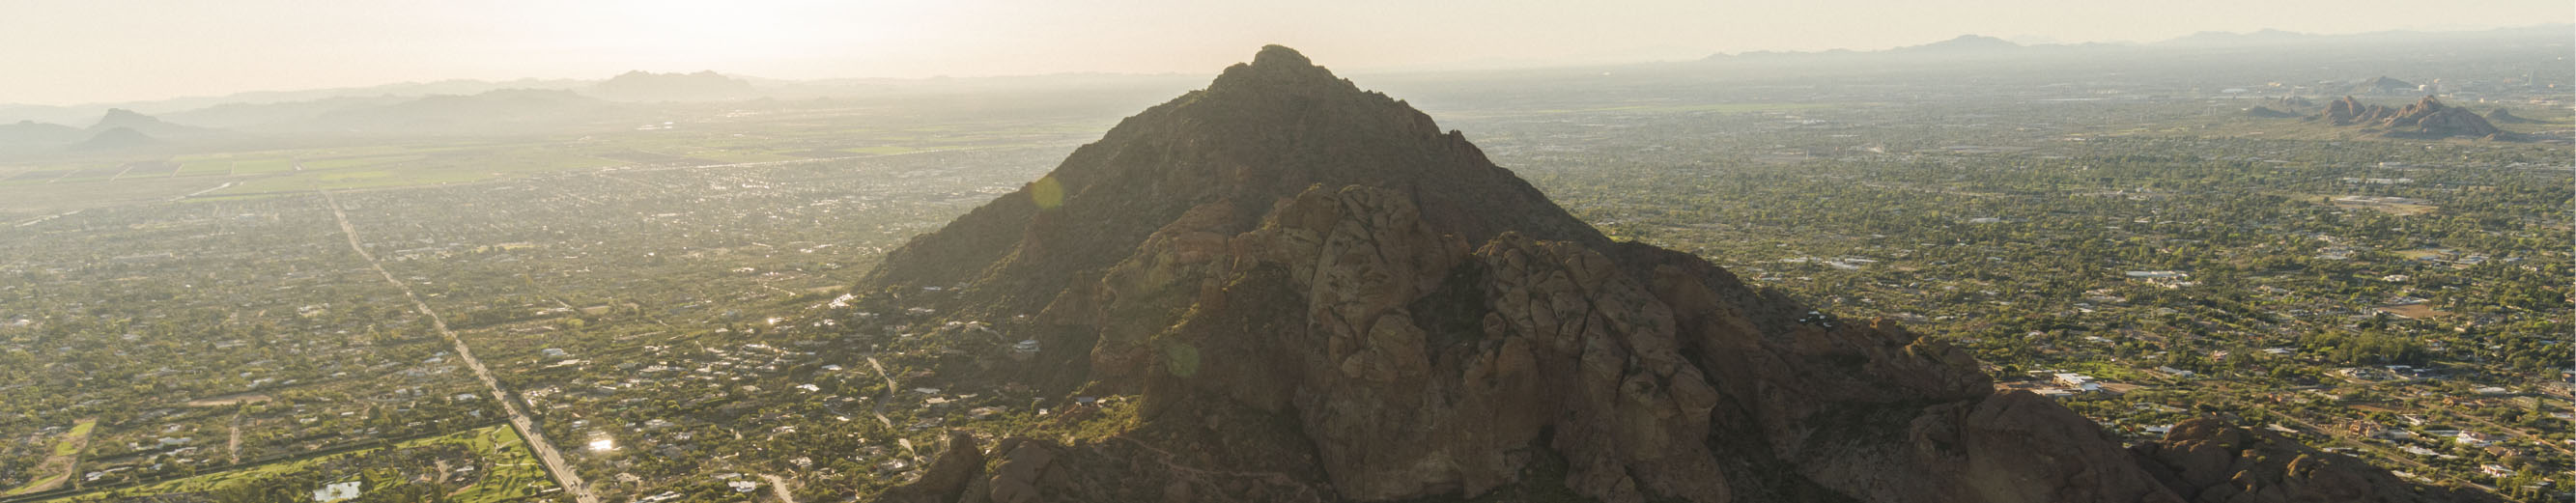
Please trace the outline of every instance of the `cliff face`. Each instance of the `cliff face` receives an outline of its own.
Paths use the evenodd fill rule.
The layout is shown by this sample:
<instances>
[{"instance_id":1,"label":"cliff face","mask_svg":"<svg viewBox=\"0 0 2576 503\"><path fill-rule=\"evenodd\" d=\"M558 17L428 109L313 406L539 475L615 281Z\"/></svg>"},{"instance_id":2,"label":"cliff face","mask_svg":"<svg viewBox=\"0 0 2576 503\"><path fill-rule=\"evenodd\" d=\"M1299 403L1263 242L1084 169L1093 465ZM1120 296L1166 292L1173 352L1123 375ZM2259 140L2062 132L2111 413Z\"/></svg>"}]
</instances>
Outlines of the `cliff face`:
<instances>
[{"instance_id":1,"label":"cliff face","mask_svg":"<svg viewBox=\"0 0 2576 503\"><path fill-rule=\"evenodd\" d=\"M954 285L942 311L1001 318L1025 315L1046 350L1015 377L1043 387L1138 394L1140 426L1107 440L1076 445L1006 438L990 454L993 468L963 482L925 482L889 495L958 495L954 501L1437 501L1493 494L1544 494L1601 501L2182 502L2174 489L2089 421L2028 392L1998 394L1967 353L1885 322L1838 320L1745 285L1724 270L1684 253L1606 239L1404 103L1357 89L1287 48L1273 46L1199 90L1128 119L1046 177L896 251L861 286L883 295Z\"/></svg>"}]
</instances>

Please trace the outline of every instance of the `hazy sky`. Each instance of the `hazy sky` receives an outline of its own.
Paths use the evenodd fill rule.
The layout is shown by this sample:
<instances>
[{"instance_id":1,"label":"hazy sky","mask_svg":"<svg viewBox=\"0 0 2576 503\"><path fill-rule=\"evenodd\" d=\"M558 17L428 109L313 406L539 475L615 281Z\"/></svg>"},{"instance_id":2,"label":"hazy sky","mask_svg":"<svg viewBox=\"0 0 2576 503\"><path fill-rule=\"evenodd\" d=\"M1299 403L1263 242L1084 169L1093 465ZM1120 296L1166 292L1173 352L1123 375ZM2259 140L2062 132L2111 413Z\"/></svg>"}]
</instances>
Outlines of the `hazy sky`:
<instances>
[{"instance_id":1,"label":"hazy sky","mask_svg":"<svg viewBox=\"0 0 2576 503\"><path fill-rule=\"evenodd\" d=\"M2267 28L2316 33L2472 29L2570 22L2576 10L2569 0L2333 0L1637 1L1208 1L867 1L231 0L0 0L0 102L61 104L449 79L599 78L630 70L721 72L779 78L971 76L1095 71L1211 73L1270 42L1295 46L1322 64L1345 70L1554 64L1683 59L1712 53L1757 50L1870 49L1917 44L1973 33L2028 41L2154 41L2205 30L2244 31Z\"/></svg>"}]
</instances>

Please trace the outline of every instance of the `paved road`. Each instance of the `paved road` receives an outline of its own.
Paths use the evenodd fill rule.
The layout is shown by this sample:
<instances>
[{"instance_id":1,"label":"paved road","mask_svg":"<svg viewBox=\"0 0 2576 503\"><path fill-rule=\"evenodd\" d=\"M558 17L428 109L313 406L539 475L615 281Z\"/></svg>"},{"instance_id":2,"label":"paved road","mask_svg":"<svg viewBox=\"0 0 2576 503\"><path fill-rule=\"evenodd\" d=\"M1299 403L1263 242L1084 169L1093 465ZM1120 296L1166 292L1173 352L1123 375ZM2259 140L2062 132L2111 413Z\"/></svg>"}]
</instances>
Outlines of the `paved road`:
<instances>
[{"instance_id":1,"label":"paved road","mask_svg":"<svg viewBox=\"0 0 2576 503\"><path fill-rule=\"evenodd\" d=\"M404 283L393 276L362 246L354 228L330 191L321 191L353 250L387 281L396 287L413 303L418 311L430 319L434 328L451 343L458 356L485 385L509 417L509 421L522 435L531 449L578 503L601 503L599 499L563 458L558 450L544 435L533 419L525 414L484 364L477 359L463 339L450 330L439 316Z\"/></svg>"}]
</instances>

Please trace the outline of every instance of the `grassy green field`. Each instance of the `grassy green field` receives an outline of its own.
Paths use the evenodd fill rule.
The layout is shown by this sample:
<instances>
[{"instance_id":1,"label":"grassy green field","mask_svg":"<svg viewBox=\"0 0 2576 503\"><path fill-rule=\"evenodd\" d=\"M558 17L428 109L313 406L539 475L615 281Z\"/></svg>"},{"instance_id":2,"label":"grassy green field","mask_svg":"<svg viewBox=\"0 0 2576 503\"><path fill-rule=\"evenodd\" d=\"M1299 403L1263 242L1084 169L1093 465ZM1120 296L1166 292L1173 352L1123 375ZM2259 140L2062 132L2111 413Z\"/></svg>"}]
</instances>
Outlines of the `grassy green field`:
<instances>
[{"instance_id":1,"label":"grassy green field","mask_svg":"<svg viewBox=\"0 0 2576 503\"><path fill-rule=\"evenodd\" d=\"M67 456L76 454L80 447L80 443L94 430L97 420L91 419L77 423L66 435L62 441L57 442L53 448L53 455L60 456Z\"/></svg>"},{"instance_id":2,"label":"grassy green field","mask_svg":"<svg viewBox=\"0 0 2576 503\"><path fill-rule=\"evenodd\" d=\"M502 502L523 499L530 493L554 487L554 483L526 447L518 434L507 425L496 425L439 436L416 439L395 444L392 449L408 449L449 445L462 447L477 457L486 468L480 480L451 494L447 501L462 503ZM164 495L210 492L228 485L246 483L312 469L332 460L378 452L378 448L254 466L110 491L80 494L42 501L64 502L118 501ZM399 482L369 480L367 487L380 487L386 483Z\"/></svg>"},{"instance_id":3,"label":"grassy green field","mask_svg":"<svg viewBox=\"0 0 2576 503\"><path fill-rule=\"evenodd\" d=\"M51 448L50 457L39 469L61 472L53 475L39 477L21 486L5 491L0 491L0 495L11 495L48 490L52 489L72 475L69 471L77 462L79 453L85 448L88 437L95 428L97 420L93 418L79 421L56 441Z\"/></svg>"}]
</instances>

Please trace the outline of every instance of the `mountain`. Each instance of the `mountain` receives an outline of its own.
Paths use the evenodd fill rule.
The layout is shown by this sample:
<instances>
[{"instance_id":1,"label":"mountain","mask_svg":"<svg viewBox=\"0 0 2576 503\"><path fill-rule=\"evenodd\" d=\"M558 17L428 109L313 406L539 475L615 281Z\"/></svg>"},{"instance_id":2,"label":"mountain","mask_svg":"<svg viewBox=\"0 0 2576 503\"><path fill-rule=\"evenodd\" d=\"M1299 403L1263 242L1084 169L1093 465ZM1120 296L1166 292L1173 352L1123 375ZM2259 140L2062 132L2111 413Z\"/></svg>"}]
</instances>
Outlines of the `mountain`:
<instances>
[{"instance_id":1,"label":"mountain","mask_svg":"<svg viewBox=\"0 0 2576 503\"><path fill-rule=\"evenodd\" d=\"M0 104L0 121L31 120L42 122L68 123L96 116L105 109L120 108L159 115L175 116L182 111L190 111L229 104L247 104L254 105L326 100L345 97L378 97L391 96L409 98L445 94L456 95L480 93L500 89L570 89L590 84L596 81L523 79L496 81L456 79L428 82L408 82L373 86L282 91L253 91L214 96L195 96L156 100L64 105ZM191 125L222 126L213 122L179 121Z\"/></svg>"},{"instance_id":2,"label":"mountain","mask_svg":"<svg viewBox=\"0 0 2576 503\"><path fill-rule=\"evenodd\" d=\"M419 98L389 95L356 97L336 97L313 100L265 103L230 103L162 115L172 121L218 128L257 129L282 126L286 127L311 121L331 112L386 106L413 100Z\"/></svg>"},{"instance_id":3,"label":"mountain","mask_svg":"<svg viewBox=\"0 0 2576 503\"><path fill-rule=\"evenodd\" d=\"M2359 83L2351 90L2351 94L2367 95L2405 94L2417 92L2420 87L2412 83L2383 76L2379 76Z\"/></svg>"},{"instance_id":4,"label":"mountain","mask_svg":"<svg viewBox=\"0 0 2576 503\"><path fill-rule=\"evenodd\" d=\"M2327 44L2356 44L2386 46L2396 46L2435 43L2488 43L2513 40L2558 40L2576 26L2565 23L2551 23L2526 26L2462 31L2409 31L2403 30L2342 34L2317 34L2268 29L2242 33L2207 31L2149 44L2168 47L2275 47Z\"/></svg>"},{"instance_id":5,"label":"mountain","mask_svg":"<svg viewBox=\"0 0 2576 503\"><path fill-rule=\"evenodd\" d=\"M146 135L167 138L204 135L213 132L207 129L171 123L154 117L123 109L108 109L97 122L85 129L93 133L101 133L117 129L126 129Z\"/></svg>"},{"instance_id":6,"label":"mountain","mask_svg":"<svg viewBox=\"0 0 2576 503\"><path fill-rule=\"evenodd\" d=\"M2024 46L1998 38L1970 34L1943 41L1928 44L1891 49L1890 52L1939 53L1957 54L1998 52L2024 48Z\"/></svg>"},{"instance_id":7,"label":"mountain","mask_svg":"<svg viewBox=\"0 0 2576 503\"><path fill-rule=\"evenodd\" d=\"M2178 445L2176 464L2144 457L2056 402L2022 391L1998 392L1968 352L1881 320L1843 320L1758 288L1694 255L1607 238L1405 102L1359 88L1290 49L1272 45L1198 89L1126 119L1043 177L893 251L854 288L869 312L935 313L905 326L991 320L1004 337L954 335L961 356L917 375L948 389L1030 387L1050 396L1115 394L1134 397L1134 420L1095 440L1007 437L993 445L959 431L921 479L875 496L889 502L1172 501L1641 501L2182 502L2185 494L2246 494L2236 501L2318 501L2351 491L2414 496L2414 488L2356 462L2333 467L2378 476L2319 479L2315 463L2229 462ZM1055 422L1102 414L1090 400L1057 400ZM2209 484L2203 466L2242 471ZM1043 348L1001 361L1017 347Z\"/></svg>"},{"instance_id":8,"label":"mountain","mask_svg":"<svg viewBox=\"0 0 2576 503\"><path fill-rule=\"evenodd\" d=\"M2263 106L2256 106L2244 109L2243 112L2246 116L2260 118L2289 118L2300 117L2300 114L2286 112Z\"/></svg>"},{"instance_id":9,"label":"mountain","mask_svg":"<svg viewBox=\"0 0 2576 503\"><path fill-rule=\"evenodd\" d=\"M583 94L615 101L663 102L727 101L753 98L759 95L750 82L707 71L692 73L654 73L639 71L630 71L584 89Z\"/></svg>"},{"instance_id":10,"label":"mountain","mask_svg":"<svg viewBox=\"0 0 2576 503\"><path fill-rule=\"evenodd\" d=\"M1869 51L1842 49L1811 52L1780 52L1762 51L1710 55L1702 63L1754 63L1831 66L1840 64L1869 68L1911 63L1943 68L1962 63L1977 63L2008 68L2030 64L2116 68L2123 72L2147 71L2140 66L2180 65L2203 67L2219 63L2260 65L2309 64L2311 60L2416 59L2459 60L2462 53L2493 57L2529 53L2551 58L2562 51L2570 25L2557 24L2475 31L2429 32L2396 31L2352 34L2305 34L2269 29L2246 33L2202 32L2163 41L2144 43L2085 43L2019 44L1993 37L1967 35L1928 44ZM2402 93L2415 93L2415 87L2408 83Z\"/></svg>"},{"instance_id":11,"label":"mountain","mask_svg":"<svg viewBox=\"0 0 2576 503\"><path fill-rule=\"evenodd\" d=\"M1931 43L1872 51L1857 51L1842 49L1812 52L1783 52L1763 51L1712 55L1703 60L1710 62L1735 61L1787 61L1817 59L1826 60L1900 58L1929 58L1988 57L2013 55L2035 50L2050 52L2073 48L2102 48L2103 44L2047 44L2026 46L1999 38L1971 34Z\"/></svg>"},{"instance_id":12,"label":"mountain","mask_svg":"<svg viewBox=\"0 0 2576 503\"><path fill-rule=\"evenodd\" d=\"M81 140L85 135L82 130L68 126L30 121L22 121L14 124L0 124L0 149L44 146L48 147L64 145Z\"/></svg>"},{"instance_id":13,"label":"mountain","mask_svg":"<svg viewBox=\"0 0 2576 503\"><path fill-rule=\"evenodd\" d=\"M2364 105L2351 96L2330 103L2318 118L2335 125L2359 125L2384 128L2384 136L2430 138L2463 137L2503 139L2508 136L2483 117L2465 108L2446 106L2433 96L2425 96L2416 103L2400 108L2394 108L2378 105Z\"/></svg>"},{"instance_id":14,"label":"mountain","mask_svg":"<svg viewBox=\"0 0 2576 503\"><path fill-rule=\"evenodd\" d=\"M69 147L74 150L121 150L149 146L161 143L159 139L130 127L117 126L103 130L86 140Z\"/></svg>"},{"instance_id":15,"label":"mountain","mask_svg":"<svg viewBox=\"0 0 2576 503\"><path fill-rule=\"evenodd\" d=\"M2204 31L2156 43L2157 45L2178 46L2241 46L2285 43L2311 40L2316 36L2274 29L2263 29L2258 31L2242 33L2215 31Z\"/></svg>"},{"instance_id":16,"label":"mountain","mask_svg":"<svg viewBox=\"0 0 2576 503\"><path fill-rule=\"evenodd\" d=\"M171 139L204 139L219 136L222 131L170 123L154 117L122 109L109 109L91 126L84 128L30 121L0 125L0 152L25 153L69 148L75 150L117 150L159 144Z\"/></svg>"},{"instance_id":17,"label":"mountain","mask_svg":"<svg viewBox=\"0 0 2576 503\"><path fill-rule=\"evenodd\" d=\"M2491 123L2504 124L2525 124L2539 122L2530 119L2514 115L2506 108L2498 107L2489 112L2483 117Z\"/></svg>"}]
</instances>

